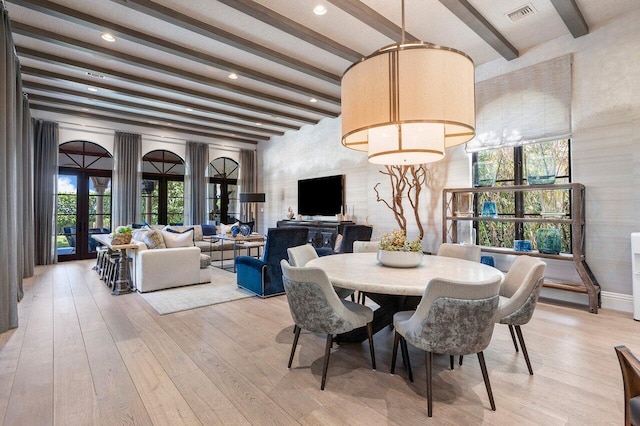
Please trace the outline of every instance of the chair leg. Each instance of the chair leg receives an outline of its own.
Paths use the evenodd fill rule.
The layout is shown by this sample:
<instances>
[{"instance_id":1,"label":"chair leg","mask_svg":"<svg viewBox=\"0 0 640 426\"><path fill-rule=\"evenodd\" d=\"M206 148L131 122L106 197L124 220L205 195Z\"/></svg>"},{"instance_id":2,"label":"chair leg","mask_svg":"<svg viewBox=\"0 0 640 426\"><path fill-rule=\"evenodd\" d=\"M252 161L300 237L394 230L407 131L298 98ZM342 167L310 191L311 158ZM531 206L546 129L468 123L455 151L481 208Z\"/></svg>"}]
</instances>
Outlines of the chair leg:
<instances>
[{"instance_id":1,"label":"chair leg","mask_svg":"<svg viewBox=\"0 0 640 426\"><path fill-rule=\"evenodd\" d=\"M528 370L530 375L533 375L533 373L530 361L527 350L525 344L521 329L519 325L514 327L517 334L520 345L523 355L524 355Z\"/></svg>"},{"instance_id":2,"label":"chair leg","mask_svg":"<svg viewBox=\"0 0 640 426\"><path fill-rule=\"evenodd\" d=\"M463 355L460 355L459 358L459 365L462 366L463 364Z\"/></svg>"},{"instance_id":3,"label":"chair leg","mask_svg":"<svg viewBox=\"0 0 640 426\"><path fill-rule=\"evenodd\" d=\"M291 368L292 363L297 345L301 329L296 325L294 325L294 334L295 334L290 356L288 364L288 368Z\"/></svg>"},{"instance_id":4,"label":"chair leg","mask_svg":"<svg viewBox=\"0 0 640 426\"><path fill-rule=\"evenodd\" d=\"M400 342L403 360L404 365L408 375L410 382L413 382L413 377L412 372L408 350L406 340L401 335L400 340Z\"/></svg>"},{"instance_id":5,"label":"chair leg","mask_svg":"<svg viewBox=\"0 0 640 426\"><path fill-rule=\"evenodd\" d=\"M452 355L450 355L450 370L454 370L454 356Z\"/></svg>"},{"instance_id":6,"label":"chair leg","mask_svg":"<svg viewBox=\"0 0 640 426\"><path fill-rule=\"evenodd\" d=\"M394 338L391 366L390 370L390 374L394 374L395 372L395 368L397 356L398 345L400 337L400 333L396 332L395 331Z\"/></svg>"},{"instance_id":7,"label":"chair leg","mask_svg":"<svg viewBox=\"0 0 640 426\"><path fill-rule=\"evenodd\" d=\"M516 352L519 352L518 345L516 341L516 337L514 333L514 330L513 325L509 324L508 326L511 336L515 349Z\"/></svg>"},{"instance_id":8,"label":"chair leg","mask_svg":"<svg viewBox=\"0 0 640 426\"><path fill-rule=\"evenodd\" d=\"M373 333L372 324L370 321L367 325L367 330L370 349L371 358L372 364L372 369L376 371L375 351L374 352Z\"/></svg>"},{"instance_id":9,"label":"chair leg","mask_svg":"<svg viewBox=\"0 0 640 426\"><path fill-rule=\"evenodd\" d=\"M492 411L496 411L496 409L492 392L488 374L483 353L482 351L477 353L483 377L487 391Z\"/></svg>"},{"instance_id":10,"label":"chair leg","mask_svg":"<svg viewBox=\"0 0 640 426\"><path fill-rule=\"evenodd\" d=\"M350 295L351 301L355 303L355 292Z\"/></svg>"},{"instance_id":11,"label":"chair leg","mask_svg":"<svg viewBox=\"0 0 640 426\"><path fill-rule=\"evenodd\" d=\"M432 362L433 356L432 352L425 352L426 376L427 398L427 407L428 417L432 417L432 404L433 406L432 399Z\"/></svg>"},{"instance_id":12,"label":"chair leg","mask_svg":"<svg viewBox=\"0 0 640 426\"><path fill-rule=\"evenodd\" d=\"M321 386L321 390L324 390L326 381L326 376L329 362L330 354L330 350L332 346L333 339L333 335L332 334L328 334L327 336L325 352L324 361L323 372Z\"/></svg>"}]
</instances>

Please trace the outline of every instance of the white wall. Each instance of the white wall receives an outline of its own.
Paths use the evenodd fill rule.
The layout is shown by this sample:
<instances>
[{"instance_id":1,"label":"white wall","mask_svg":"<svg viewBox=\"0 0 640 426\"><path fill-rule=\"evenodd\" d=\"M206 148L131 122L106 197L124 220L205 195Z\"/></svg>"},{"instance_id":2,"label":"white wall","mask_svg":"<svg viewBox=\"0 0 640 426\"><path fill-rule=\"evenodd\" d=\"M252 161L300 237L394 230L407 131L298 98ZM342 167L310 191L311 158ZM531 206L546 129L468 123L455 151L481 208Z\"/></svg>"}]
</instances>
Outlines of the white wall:
<instances>
[{"instance_id":1,"label":"white wall","mask_svg":"<svg viewBox=\"0 0 640 426\"><path fill-rule=\"evenodd\" d=\"M634 190L640 183L640 156L636 147L640 146L640 27L640 11L635 11L599 27L592 28L589 35L576 39L568 35L523 52L521 57L510 62L501 59L476 67L476 80L480 81L569 53L574 53L572 117L573 122L572 155L573 181L585 184L587 205L586 247L588 263L605 291L626 294L631 294L630 232L640 231L640 194ZM260 143L258 148L261 174L260 187L267 195L263 224L273 226L286 215L288 205L297 208L297 179L345 173L346 177L346 203L354 208L355 219L361 224L368 215L377 235L397 227L390 212L380 203L376 203L373 187L377 182L384 182L382 194L389 194L387 179L378 173L381 168L367 163L366 154L343 148L340 143L340 119L323 119L317 126L306 126L296 132L291 131L268 142ZM469 157L461 146L448 151L445 160L430 165L433 177L429 195L425 192L423 208L423 224L426 229L425 250L434 251L441 240L441 189L445 187L462 187L470 185ZM576 281L577 275L568 266L550 264L549 270L553 276L565 275L568 281Z\"/></svg>"}]
</instances>

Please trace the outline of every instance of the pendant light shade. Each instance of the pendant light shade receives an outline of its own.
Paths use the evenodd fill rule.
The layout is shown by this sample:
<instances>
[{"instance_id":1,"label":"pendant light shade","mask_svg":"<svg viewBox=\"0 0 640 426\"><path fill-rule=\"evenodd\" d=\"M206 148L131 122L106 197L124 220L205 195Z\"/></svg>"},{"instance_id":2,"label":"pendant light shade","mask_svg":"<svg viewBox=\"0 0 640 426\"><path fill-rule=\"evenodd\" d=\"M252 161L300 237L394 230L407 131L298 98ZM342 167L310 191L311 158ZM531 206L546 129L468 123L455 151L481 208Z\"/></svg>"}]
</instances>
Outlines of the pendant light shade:
<instances>
[{"instance_id":1,"label":"pendant light shade","mask_svg":"<svg viewBox=\"0 0 640 426\"><path fill-rule=\"evenodd\" d=\"M422 42L407 42L387 46L351 66L344 74L342 80L342 143L345 147L368 152L369 161L376 164L405 165L426 163L440 160L444 157L446 148L469 141L475 134L474 63L467 55L457 50Z\"/></svg>"}]
</instances>

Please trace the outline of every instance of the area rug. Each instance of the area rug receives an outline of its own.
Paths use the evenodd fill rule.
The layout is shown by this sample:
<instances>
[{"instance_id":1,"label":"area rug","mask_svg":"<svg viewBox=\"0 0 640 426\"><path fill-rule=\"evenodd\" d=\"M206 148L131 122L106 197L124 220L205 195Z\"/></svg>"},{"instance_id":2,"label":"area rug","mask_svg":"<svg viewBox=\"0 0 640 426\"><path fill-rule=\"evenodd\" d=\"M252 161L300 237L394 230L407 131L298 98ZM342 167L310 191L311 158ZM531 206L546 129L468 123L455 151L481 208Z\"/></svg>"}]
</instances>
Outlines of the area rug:
<instances>
[{"instance_id":1,"label":"area rug","mask_svg":"<svg viewBox=\"0 0 640 426\"><path fill-rule=\"evenodd\" d=\"M140 294L160 315L173 313L240 299L253 296L254 294L238 287L236 283L236 274L214 267L210 267L211 271L211 283L188 286Z\"/></svg>"}]
</instances>

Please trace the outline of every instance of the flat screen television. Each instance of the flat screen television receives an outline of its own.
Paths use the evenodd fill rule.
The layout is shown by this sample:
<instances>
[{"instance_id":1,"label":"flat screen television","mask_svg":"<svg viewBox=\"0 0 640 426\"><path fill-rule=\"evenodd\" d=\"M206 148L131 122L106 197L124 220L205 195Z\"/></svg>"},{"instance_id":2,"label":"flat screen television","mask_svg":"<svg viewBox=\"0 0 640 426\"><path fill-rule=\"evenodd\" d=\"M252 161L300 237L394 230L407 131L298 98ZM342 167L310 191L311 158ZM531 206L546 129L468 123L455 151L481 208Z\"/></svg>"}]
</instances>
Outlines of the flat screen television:
<instances>
[{"instance_id":1,"label":"flat screen television","mask_svg":"<svg viewBox=\"0 0 640 426\"><path fill-rule=\"evenodd\" d=\"M324 177L298 180L298 214L309 216L319 215L328 216L338 214L342 212L343 200L343 175L337 175Z\"/></svg>"}]
</instances>

